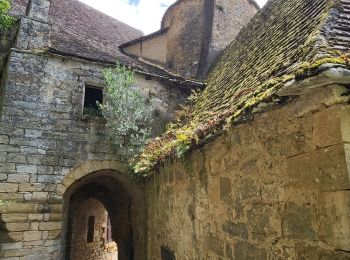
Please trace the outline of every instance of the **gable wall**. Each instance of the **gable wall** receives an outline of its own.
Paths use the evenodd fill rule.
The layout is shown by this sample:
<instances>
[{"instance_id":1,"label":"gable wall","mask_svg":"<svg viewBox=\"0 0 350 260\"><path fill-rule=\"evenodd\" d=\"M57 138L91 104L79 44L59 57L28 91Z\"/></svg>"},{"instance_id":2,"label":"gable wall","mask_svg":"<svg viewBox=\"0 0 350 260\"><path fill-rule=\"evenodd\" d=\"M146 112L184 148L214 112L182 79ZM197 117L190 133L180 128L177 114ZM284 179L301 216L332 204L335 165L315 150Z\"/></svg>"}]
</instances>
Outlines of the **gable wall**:
<instances>
[{"instance_id":1,"label":"gable wall","mask_svg":"<svg viewBox=\"0 0 350 260\"><path fill-rule=\"evenodd\" d=\"M161 259L161 252L173 255L178 259L324 259L346 259L350 257L349 201L350 175L349 158L350 109L346 98L339 96L345 90L341 87L317 89L313 92L297 99L278 109L255 115L253 121L234 126L228 133L193 151L186 158L170 160L147 181L146 193L148 214L148 259Z\"/></svg>"},{"instance_id":2,"label":"gable wall","mask_svg":"<svg viewBox=\"0 0 350 260\"><path fill-rule=\"evenodd\" d=\"M127 53L138 58L140 58L155 64L165 66L166 62L167 52L167 37L166 33L151 37L133 44L127 47L124 47L123 50Z\"/></svg>"}]
</instances>

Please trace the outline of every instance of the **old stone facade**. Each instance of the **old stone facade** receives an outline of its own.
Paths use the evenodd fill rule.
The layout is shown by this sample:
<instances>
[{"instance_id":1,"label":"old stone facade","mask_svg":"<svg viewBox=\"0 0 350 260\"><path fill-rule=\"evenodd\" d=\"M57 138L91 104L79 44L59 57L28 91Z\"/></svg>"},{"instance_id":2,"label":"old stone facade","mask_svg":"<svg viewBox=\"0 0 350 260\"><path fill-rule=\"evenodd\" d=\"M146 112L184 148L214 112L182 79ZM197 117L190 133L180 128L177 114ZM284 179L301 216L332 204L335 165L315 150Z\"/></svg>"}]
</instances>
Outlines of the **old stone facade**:
<instances>
[{"instance_id":1,"label":"old stone facade","mask_svg":"<svg viewBox=\"0 0 350 260\"><path fill-rule=\"evenodd\" d=\"M241 0L228 1L222 0L181 0L175 2L166 12L163 18L160 31L151 34L121 45L121 49L127 54L140 60L161 66L166 69L187 78L196 78L203 79L213 63L218 56L237 35L240 31L256 13L259 8L255 1Z\"/></svg>"},{"instance_id":2,"label":"old stone facade","mask_svg":"<svg viewBox=\"0 0 350 260\"><path fill-rule=\"evenodd\" d=\"M81 203L81 205L72 205L71 220L71 236L67 245L67 252L70 254L69 259L99 259L114 260L118 259L118 255L116 243L108 240L107 230L108 226L108 213L103 205L97 200L93 198L90 198Z\"/></svg>"},{"instance_id":3,"label":"old stone facade","mask_svg":"<svg viewBox=\"0 0 350 260\"><path fill-rule=\"evenodd\" d=\"M144 232L141 224L135 224L139 221L132 211L140 210L141 206L135 209L131 196L125 197L129 189L136 193L138 189L128 177L128 170L124 162L128 156L125 150L112 148L106 135L105 123L103 119L83 114L84 106L84 96L87 86L103 87L105 83L102 76L102 70L112 67L114 63L85 60L81 58L46 52L50 45L51 26L48 22L50 1L32 1L26 16L22 17L19 26L16 41L7 57L7 61L3 76L0 133L0 199L1 225L0 238L1 246L0 259L56 259L65 257L66 241L69 223L68 212L71 197L85 185L92 185L105 174L111 181L97 185L105 187L103 192L111 192L106 198L118 211L105 206L109 212L113 226L119 230L113 233L113 241L118 242L120 259L127 259L131 253L129 245L133 243L136 258L141 259L144 254ZM187 89L165 84L163 80L156 80L147 73L136 73L137 88L146 96L152 95L156 103L157 111L155 119L158 123L158 131L162 131L165 122L172 118L173 113L191 92ZM89 178L74 185L72 184L88 174ZM136 203L143 204L142 196L138 196ZM93 178L93 172L108 171L101 173ZM131 222L139 228L131 229ZM124 143L124 138L120 137L119 142ZM130 236L134 237L133 242L129 241ZM72 260L76 255L72 251ZM115 191L117 185L122 187ZM120 191L127 189L124 193Z\"/></svg>"},{"instance_id":4,"label":"old stone facade","mask_svg":"<svg viewBox=\"0 0 350 260\"><path fill-rule=\"evenodd\" d=\"M149 259L337 259L350 259L349 215L349 163L350 109L348 103L349 97L340 97L345 89L339 86L330 86L323 89L317 89L302 97L297 98L288 104L273 111L255 115L254 121L236 126L233 130L210 143L193 150L186 158L170 160L147 181L146 195L148 208L148 225L147 246ZM162 258L160 248L169 255L173 254L175 258Z\"/></svg>"},{"instance_id":5,"label":"old stone facade","mask_svg":"<svg viewBox=\"0 0 350 260\"><path fill-rule=\"evenodd\" d=\"M151 95L156 102L157 133L164 131L164 123L172 119L176 110L186 101L191 89L203 88L204 84L188 77L204 77L213 62L257 11L254 0L214 1L180 0L172 6L164 17L162 31L142 38L140 32L103 15L75 0L13 0L14 13L20 22L10 33L1 36L0 201L0 260L70 259L153 260L232 259L241 260L260 259L350 259L349 181L350 163L350 117L348 88L350 77L347 69L321 73L310 79L304 76L290 82L266 104L251 109L249 116L240 118L227 132L221 131L202 141L182 158L170 158L146 179L134 179L129 176L128 155L123 148L110 147L103 118L84 114L84 98L89 87L104 90L102 71L113 66L116 59L135 70L138 90L145 96ZM258 83L271 68L266 58L275 55L274 63L291 61L281 55L292 52L300 39L311 42L308 20L316 28L317 18L307 19L326 5L326 0L284 2L275 0L253 20L238 38L239 43L227 49L211 76L205 98L215 100L207 106L222 108L237 101L228 95L238 86L243 97L248 92L235 77L249 79L249 84ZM288 15L303 15L303 30L298 30L299 36L285 41L286 18L280 21L278 15L285 12L284 5L288 5ZM274 52L266 39L271 32L283 32L283 37L274 35L275 42L289 50ZM350 3L346 0L339 0L345 11L336 13L345 26ZM247 42L249 30L258 36L253 42L259 47L259 40L264 40L263 51ZM336 48L347 49L350 44L343 32ZM255 22L269 20L276 27L268 26L264 32ZM247 71L252 63L258 67L252 74ZM140 52L140 41L149 58ZM120 44L125 52L129 47L128 55L117 49ZM301 26L293 21L293 31ZM210 25L205 24L209 9ZM324 35L318 45L329 39ZM208 109L207 117L215 114ZM154 46L159 46L159 52L154 52ZM95 18L98 23L88 23ZM118 142L125 143L124 136Z\"/></svg>"}]
</instances>

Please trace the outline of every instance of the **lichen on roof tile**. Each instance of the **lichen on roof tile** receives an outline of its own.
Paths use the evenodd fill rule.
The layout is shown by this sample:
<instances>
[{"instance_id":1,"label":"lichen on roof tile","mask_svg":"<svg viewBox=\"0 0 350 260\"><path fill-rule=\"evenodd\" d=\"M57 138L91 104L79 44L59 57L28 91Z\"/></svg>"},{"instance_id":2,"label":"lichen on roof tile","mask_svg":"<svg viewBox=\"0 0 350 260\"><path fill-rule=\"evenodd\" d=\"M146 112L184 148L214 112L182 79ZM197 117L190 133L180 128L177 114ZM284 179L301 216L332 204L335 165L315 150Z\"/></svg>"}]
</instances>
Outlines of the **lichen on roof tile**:
<instances>
[{"instance_id":1,"label":"lichen on roof tile","mask_svg":"<svg viewBox=\"0 0 350 260\"><path fill-rule=\"evenodd\" d=\"M226 122L239 116L246 110L273 96L279 88L283 86L285 82L292 80L304 73L309 73L325 63L337 63L348 66L348 57L350 42L350 0L270 0L265 6L240 33L237 37L226 49L213 66L207 78L207 87L204 91L195 105L192 120L183 127L188 128L190 123L193 127L192 138L199 135L206 136L210 131ZM148 170L161 160L173 154L180 142L175 140L177 133L181 133L181 127L171 134L167 133L164 137L153 140L141 155L136 169ZM167 149L167 154L163 154L157 158L151 154L157 154L157 149L162 150L165 145Z\"/></svg>"}]
</instances>

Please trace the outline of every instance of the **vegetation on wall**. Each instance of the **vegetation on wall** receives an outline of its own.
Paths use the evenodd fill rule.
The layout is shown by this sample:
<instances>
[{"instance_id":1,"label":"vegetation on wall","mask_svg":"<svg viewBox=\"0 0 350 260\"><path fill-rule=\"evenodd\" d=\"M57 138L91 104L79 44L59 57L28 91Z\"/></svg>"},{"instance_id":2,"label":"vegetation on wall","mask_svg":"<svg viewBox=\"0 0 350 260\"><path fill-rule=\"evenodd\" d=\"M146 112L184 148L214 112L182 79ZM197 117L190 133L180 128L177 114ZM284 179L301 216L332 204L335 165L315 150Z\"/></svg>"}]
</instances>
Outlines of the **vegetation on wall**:
<instances>
[{"instance_id":1,"label":"vegetation on wall","mask_svg":"<svg viewBox=\"0 0 350 260\"><path fill-rule=\"evenodd\" d=\"M0 0L0 33L2 33L6 31L10 28L11 28L15 21L15 19L9 15L9 11L11 6L9 0Z\"/></svg>"},{"instance_id":2,"label":"vegetation on wall","mask_svg":"<svg viewBox=\"0 0 350 260\"><path fill-rule=\"evenodd\" d=\"M116 68L105 70L103 74L107 84L104 101L104 104L98 104L103 116L107 121L107 127L109 136L112 144L119 143L114 140L120 140L121 137L125 137L125 143L120 145L126 148L129 154L134 154L140 150L151 136L153 127L153 120L152 116L154 109L153 101L141 95L139 91L135 87L135 81L134 72L124 66L117 63Z\"/></svg>"},{"instance_id":3,"label":"vegetation on wall","mask_svg":"<svg viewBox=\"0 0 350 260\"><path fill-rule=\"evenodd\" d=\"M148 177L152 169L158 164L162 162L170 156L176 155L180 157L194 145L199 143L199 141L209 137L218 131L230 129L237 119L244 115L245 112L251 110L262 102L268 102L271 97L288 82L295 80L299 80L316 74L322 65L327 64L332 64L349 67L350 65L350 54L342 54L338 56L332 57L321 58L312 62L306 62L301 64L290 73L279 77L275 77L256 87L254 93L247 98L240 99L239 109L228 110L221 113L212 113L212 117L205 120L198 118L198 115L194 109L185 108L185 111L189 110L185 120L178 121L176 124L171 124L167 131L160 137L154 139L148 143L139 156L137 162L134 166L135 173L142 177Z\"/></svg>"}]
</instances>

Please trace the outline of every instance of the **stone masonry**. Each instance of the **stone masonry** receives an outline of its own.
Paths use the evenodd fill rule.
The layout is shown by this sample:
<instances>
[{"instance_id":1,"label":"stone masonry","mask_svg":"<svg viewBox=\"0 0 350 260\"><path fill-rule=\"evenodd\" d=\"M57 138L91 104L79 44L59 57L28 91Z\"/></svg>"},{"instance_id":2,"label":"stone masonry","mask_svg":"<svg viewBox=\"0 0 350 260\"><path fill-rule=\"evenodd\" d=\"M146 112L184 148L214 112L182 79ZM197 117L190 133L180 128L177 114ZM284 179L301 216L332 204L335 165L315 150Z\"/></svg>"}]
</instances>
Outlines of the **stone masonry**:
<instances>
[{"instance_id":1,"label":"stone masonry","mask_svg":"<svg viewBox=\"0 0 350 260\"><path fill-rule=\"evenodd\" d=\"M60 239L66 235L60 233L67 223L62 221L64 216L63 191L69 187L72 176L64 179L73 169L90 162L94 162L90 168L86 166L80 174L80 178L94 171L105 169L113 169L126 175L128 170L117 161L125 161L127 157L126 151L120 148L112 148L106 135L105 123L103 119L83 115L84 90L86 85L90 85L103 87L105 83L102 77L102 71L112 65L55 55L47 54L46 50L49 45L50 26L47 22L47 15L50 2L45 0L33 0L27 16L22 18L15 46L9 54L4 81L1 88L4 93L0 126L0 200L5 202L0 204L0 259L56 259L64 255L64 246ZM171 118L173 112L187 96L189 92L167 86L154 80L146 79L142 74L136 74L137 84L143 95L153 95L158 111L156 120L159 124L159 129L163 131L162 124ZM124 137L120 137L119 143L125 143Z\"/></svg>"},{"instance_id":2,"label":"stone masonry","mask_svg":"<svg viewBox=\"0 0 350 260\"><path fill-rule=\"evenodd\" d=\"M345 80L343 85L326 83L324 75L309 80L305 86L300 81L294 81L286 97L276 96L277 101L253 109L247 118L243 118L224 133L219 133L197 145L182 158L170 158L156 170L150 178L134 180L130 177L126 150L117 145L127 141L121 136L115 146L110 146L104 119L83 114L85 88L89 86L105 88L102 71L114 64L50 51L52 26L47 19L53 0L31 0L26 12L13 32L1 36L0 176L0 260L113 259L117 247L119 260L153 260L234 259L238 260L291 259L310 259L341 260L350 259L350 112L348 87ZM175 110L184 103L191 90L165 80L163 75L150 75L143 71L136 71L137 89L145 96L152 96L156 103L155 119L158 133L164 131L164 123L173 118ZM216 1L213 25L216 29L211 36L212 41L228 42L229 38L219 33L222 26L226 31L224 21L239 13L240 7L224 12L229 0ZM182 59L191 51L185 50L178 58L175 41L173 61L179 62L183 74L198 75L197 64L182 66ZM207 41L208 59L213 59L225 46ZM106 243L106 214L110 217L112 232L112 243ZM89 216L95 216L93 242L88 242ZM246 22L255 11L256 3L251 0L249 15L237 19ZM192 53L197 59L201 52L197 43L185 41L196 50ZM184 1L184 6L203 7L200 1ZM197 19L199 15L193 15L182 22L189 23ZM191 36L190 31L185 31L184 39ZM195 14L196 10L187 10L188 15ZM222 80L222 84L230 84L230 80ZM202 64L204 74L208 68Z\"/></svg>"},{"instance_id":3,"label":"stone masonry","mask_svg":"<svg viewBox=\"0 0 350 260\"><path fill-rule=\"evenodd\" d=\"M148 259L250 259L314 259L341 260L350 259L349 187L350 155L350 108L347 102L349 97L340 97L345 90L338 85L322 89L317 89L275 110L255 115L254 120L236 126L228 133L190 152L186 158L169 160L147 183L146 195L148 208L148 233L147 237Z\"/></svg>"}]
</instances>

